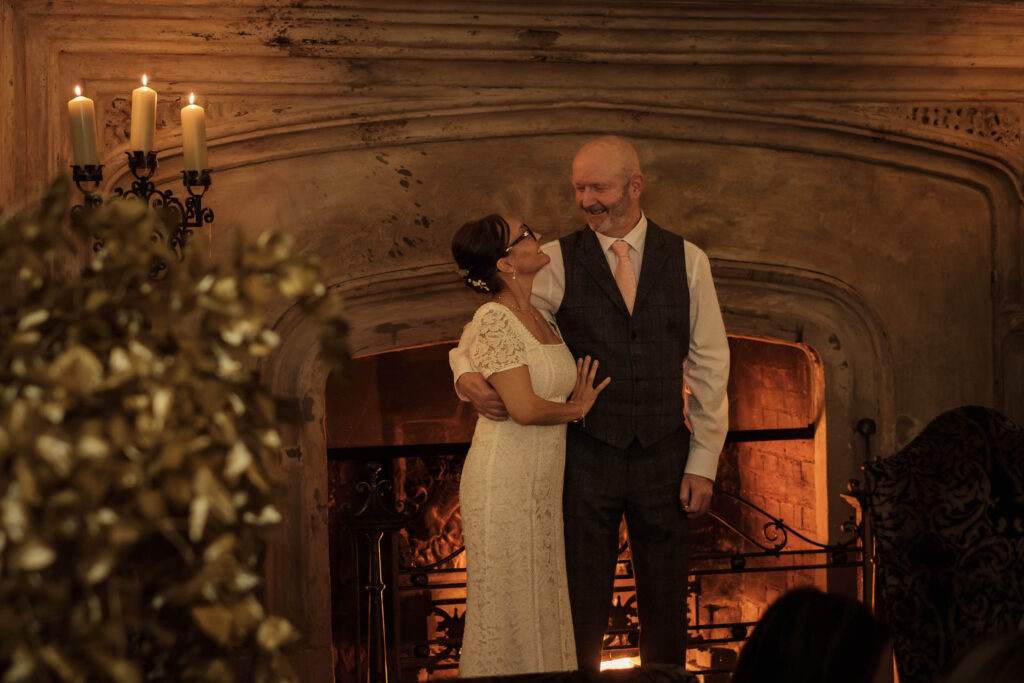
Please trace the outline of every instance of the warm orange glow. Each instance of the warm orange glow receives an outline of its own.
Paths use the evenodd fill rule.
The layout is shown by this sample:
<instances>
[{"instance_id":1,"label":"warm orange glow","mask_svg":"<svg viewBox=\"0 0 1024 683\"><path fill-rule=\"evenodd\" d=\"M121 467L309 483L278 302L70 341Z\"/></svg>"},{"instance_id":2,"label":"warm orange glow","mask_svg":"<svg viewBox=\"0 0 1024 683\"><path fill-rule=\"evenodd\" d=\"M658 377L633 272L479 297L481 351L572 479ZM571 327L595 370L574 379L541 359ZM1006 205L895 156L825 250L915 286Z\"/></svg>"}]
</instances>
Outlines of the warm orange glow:
<instances>
[{"instance_id":1,"label":"warm orange glow","mask_svg":"<svg viewBox=\"0 0 1024 683\"><path fill-rule=\"evenodd\" d=\"M627 669L636 668L640 667L641 663L640 657L626 657L612 660L603 661L600 666L600 671Z\"/></svg>"},{"instance_id":2,"label":"warm orange glow","mask_svg":"<svg viewBox=\"0 0 1024 683\"><path fill-rule=\"evenodd\" d=\"M189 103L190 105L194 104L194 93L190 93L189 98Z\"/></svg>"},{"instance_id":3,"label":"warm orange glow","mask_svg":"<svg viewBox=\"0 0 1024 683\"><path fill-rule=\"evenodd\" d=\"M147 85L147 75L144 74L142 77L142 85L145 86Z\"/></svg>"},{"instance_id":4,"label":"warm orange glow","mask_svg":"<svg viewBox=\"0 0 1024 683\"><path fill-rule=\"evenodd\" d=\"M81 89L79 85L76 85L74 89L76 97L80 97L81 95Z\"/></svg>"}]
</instances>

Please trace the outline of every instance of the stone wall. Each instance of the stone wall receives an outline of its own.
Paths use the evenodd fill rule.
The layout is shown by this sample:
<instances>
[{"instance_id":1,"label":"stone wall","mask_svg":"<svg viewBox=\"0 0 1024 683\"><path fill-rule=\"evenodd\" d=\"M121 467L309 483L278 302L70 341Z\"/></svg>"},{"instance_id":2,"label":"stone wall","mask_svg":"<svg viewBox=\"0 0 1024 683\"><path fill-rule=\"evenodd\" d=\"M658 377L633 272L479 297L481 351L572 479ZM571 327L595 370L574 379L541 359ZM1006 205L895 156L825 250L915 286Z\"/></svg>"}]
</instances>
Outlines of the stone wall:
<instances>
[{"instance_id":1,"label":"stone wall","mask_svg":"<svg viewBox=\"0 0 1024 683\"><path fill-rule=\"evenodd\" d=\"M490 210L509 211L556 237L578 225L568 185L568 162L583 140L613 132L635 141L648 173L644 205L650 216L708 250L730 332L806 343L820 354L825 380L829 490L840 490L864 456L855 423L866 416L878 423L874 454L892 453L940 411L969 402L993 406L1024 422L1024 312L1021 288L1021 114L1023 9L1010 4L941 2L869 3L513 2L279 2L0 0L0 207L15 208L71 163L64 106L77 82L96 100L106 189L126 185L127 97L144 71L160 94L157 140L160 185L177 188L181 159L177 109L190 90L207 109L214 185L207 197L217 216L212 241L197 235L190 246L220 259L229 251L231 231L288 230L326 263L331 283L348 297L355 351L365 353L453 338L479 301L454 279L447 246L455 225ZM308 635L300 658L308 681L330 674L330 652L325 633L326 544L322 412L325 371L310 352L310 331L294 311L280 312L285 349L264 368L268 383L304 398L310 424L292 436L293 514L271 559L270 594ZM846 512L828 519L830 533Z\"/></svg>"}]
</instances>

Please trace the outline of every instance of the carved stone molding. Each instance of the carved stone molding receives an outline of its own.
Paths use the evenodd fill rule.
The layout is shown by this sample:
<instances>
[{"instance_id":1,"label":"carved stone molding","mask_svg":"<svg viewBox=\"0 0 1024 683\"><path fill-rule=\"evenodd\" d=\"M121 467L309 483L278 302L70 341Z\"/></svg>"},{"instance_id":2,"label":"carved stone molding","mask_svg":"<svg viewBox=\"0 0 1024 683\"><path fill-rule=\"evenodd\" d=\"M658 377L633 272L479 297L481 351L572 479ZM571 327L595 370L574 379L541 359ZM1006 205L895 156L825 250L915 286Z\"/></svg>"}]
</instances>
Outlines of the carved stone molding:
<instances>
[{"instance_id":1,"label":"carved stone molding","mask_svg":"<svg viewBox=\"0 0 1024 683\"><path fill-rule=\"evenodd\" d=\"M950 131L957 131L965 135L969 135L1007 147L1019 150L1021 139L1021 117L1019 107L1013 108L1006 107L998 108L976 103L961 103L954 106L946 105L920 105L904 108L906 118L922 126L938 127Z\"/></svg>"},{"instance_id":2,"label":"carved stone molding","mask_svg":"<svg viewBox=\"0 0 1024 683\"><path fill-rule=\"evenodd\" d=\"M153 72L163 90L161 117L173 132L176 103L189 89L199 90L208 106L210 137L215 140L266 128L322 122L332 117L371 117L405 109L430 110L429 101L450 108L537 101L586 102L595 99L680 108L706 107L800 115L800 101L836 104L890 100L909 109L895 114L906 130L949 125L957 141L1018 145L1020 116L997 102L1018 100L1024 90L1024 61L1015 45L1024 28L1024 7L969 3L811 4L663 2L643 5L621 1L584 7L572 2L552 3L539 10L534 3L350 2L343 6L255 0L213 3L146 2L144 20L133 1L106 0L101 11L71 0L2 0L5 34L3 63L24 66L7 72L2 88L13 88L9 102L19 113L0 115L5 129L34 127L16 164L35 185L66 167L68 151L61 108L75 82L86 83L106 117L101 141L106 159L120 157L125 123L124 99L142 70ZM179 143L164 136L159 144L173 152ZM128 36L146 35L143 49ZM842 119L823 110L820 121Z\"/></svg>"}]
</instances>

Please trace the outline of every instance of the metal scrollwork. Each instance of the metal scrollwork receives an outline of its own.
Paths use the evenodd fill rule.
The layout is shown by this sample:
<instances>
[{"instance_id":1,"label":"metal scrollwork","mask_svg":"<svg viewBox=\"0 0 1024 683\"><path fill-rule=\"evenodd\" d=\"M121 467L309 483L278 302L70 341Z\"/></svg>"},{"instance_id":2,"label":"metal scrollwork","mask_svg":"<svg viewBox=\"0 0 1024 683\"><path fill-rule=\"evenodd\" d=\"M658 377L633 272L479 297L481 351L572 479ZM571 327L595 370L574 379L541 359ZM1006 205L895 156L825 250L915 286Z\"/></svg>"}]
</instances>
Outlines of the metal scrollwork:
<instances>
[{"instance_id":1,"label":"metal scrollwork","mask_svg":"<svg viewBox=\"0 0 1024 683\"><path fill-rule=\"evenodd\" d=\"M214 222L214 214L211 208L203 206L203 198L211 183L211 172L208 168L201 171L187 170L182 172L184 186L188 194L183 201L174 195L172 190L158 190L151 179L158 165L157 154L153 152L128 151L128 166L135 179L128 190L119 187L112 190L112 199L136 198L163 212L170 235L168 243L179 259L183 260L186 243L195 229ZM72 208L72 213L76 218L83 211L103 205L105 199L95 191L102 179L102 165L96 166L73 166L73 180L83 195L83 204ZM102 249L102 241L97 239L92 246L95 251ZM88 182L93 183L93 187L88 189L82 185Z\"/></svg>"},{"instance_id":2,"label":"metal scrollwork","mask_svg":"<svg viewBox=\"0 0 1024 683\"><path fill-rule=\"evenodd\" d=\"M382 463L376 462L371 462L366 464L369 471L369 478L359 481L354 487L356 491L365 495L359 509L352 512L354 506L348 502L342 503L341 509L346 520L350 522L356 519L360 519L383 522L396 521L400 522L404 521L404 516L397 511L394 505L394 487L390 478L381 476L383 469ZM378 526L377 523L370 526Z\"/></svg>"},{"instance_id":3,"label":"metal scrollwork","mask_svg":"<svg viewBox=\"0 0 1024 683\"><path fill-rule=\"evenodd\" d=\"M71 207L71 215L73 219L77 219L81 216L82 212L103 205L103 196L96 192L99 184L102 180L102 165L88 165L86 166L72 166L73 170L72 178L76 186L83 195L83 204ZM102 241L94 240L94 251L102 247ZM83 183L92 183L91 187L83 187ZM97 247L96 241L100 242Z\"/></svg>"},{"instance_id":4,"label":"metal scrollwork","mask_svg":"<svg viewBox=\"0 0 1024 683\"><path fill-rule=\"evenodd\" d=\"M827 544L811 539L785 523L783 519L775 517L760 507L740 497L725 491L718 491L715 495L729 498L769 520L762 525L762 534L767 544L762 542L740 529L734 524L714 511L709 511L708 515L720 524L767 553L777 554L784 550L789 543L789 533L810 545L825 551L833 552L848 549L859 541L859 525L848 523L843 525L843 530L851 534L850 538L839 544Z\"/></svg>"}]
</instances>

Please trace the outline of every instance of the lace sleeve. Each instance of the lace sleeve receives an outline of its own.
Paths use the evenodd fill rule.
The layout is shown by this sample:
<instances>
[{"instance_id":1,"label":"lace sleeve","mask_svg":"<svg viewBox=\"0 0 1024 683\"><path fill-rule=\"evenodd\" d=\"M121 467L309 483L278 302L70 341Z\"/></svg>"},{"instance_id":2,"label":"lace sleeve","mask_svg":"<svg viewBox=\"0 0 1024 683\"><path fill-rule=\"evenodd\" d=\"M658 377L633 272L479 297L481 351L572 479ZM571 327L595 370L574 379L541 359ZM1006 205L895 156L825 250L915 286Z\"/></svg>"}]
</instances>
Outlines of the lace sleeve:
<instances>
[{"instance_id":1,"label":"lace sleeve","mask_svg":"<svg viewBox=\"0 0 1024 683\"><path fill-rule=\"evenodd\" d=\"M522 338L516 331L510 314L492 308L483 313L479 322L477 334L470 347L470 359L474 367L487 378L492 374L527 364L526 348Z\"/></svg>"}]
</instances>

